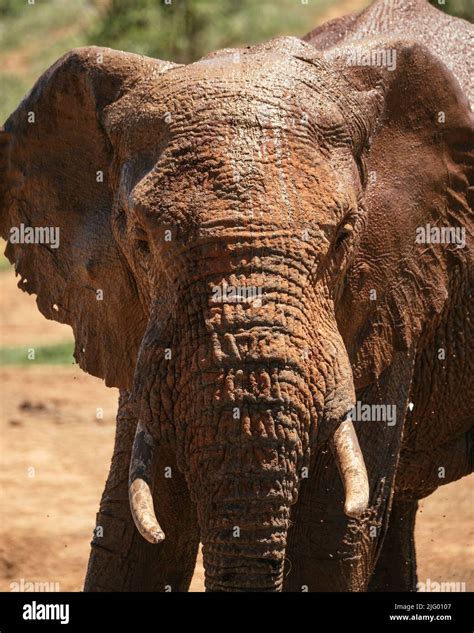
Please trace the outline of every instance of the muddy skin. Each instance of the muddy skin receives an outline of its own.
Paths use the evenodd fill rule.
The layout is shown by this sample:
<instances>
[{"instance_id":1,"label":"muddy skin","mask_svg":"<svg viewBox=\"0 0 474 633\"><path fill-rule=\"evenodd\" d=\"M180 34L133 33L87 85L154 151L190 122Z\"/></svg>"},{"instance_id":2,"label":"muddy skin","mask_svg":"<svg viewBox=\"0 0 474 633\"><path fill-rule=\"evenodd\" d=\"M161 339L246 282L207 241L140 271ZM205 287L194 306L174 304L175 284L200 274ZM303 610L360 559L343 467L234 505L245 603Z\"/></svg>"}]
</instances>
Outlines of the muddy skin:
<instances>
[{"instance_id":1,"label":"muddy skin","mask_svg":"<svg viewBox=\"0 0 474 633\"><path fill-rule=\"evenodd\" d=\"M85 587L89 591L188 591L200 540L203 544L206 591L413 591L417 582L413 533L418 499L472 471L472 290L474 278L471 199L474 127L468 101L472 96L465 64L469 24L441 14L421 0L379 0L361 14L327 24L302 39L281 38L248 49L218 51L186 67L98 47L77 48L48 69L0 133L0 229L5 238L19 224L59 226L61 243L53 252L42 245L8 244L6 253L21 276L20 289L36 294L43 315L74 327L76 361L86 371L121 389L114 454L97 521L106 537L94 536ZM356 434L345 434L347 414L356 403L396 406L396 423L354 422ZM467 244L417 244L416 229L427 224L465 228ZM145 536L158 525L161 542L152 546L137 532L130 509L128 487L135 482L141 491L135 521ZM383 49L396 52L395 66L353 64L354 56L371 56ZM40 115L33 126L26 119L32 110ZM358 511L347 517L352 498ZM342 437L358 437L343 447ZM432 32L446 33L433 43Z\"/></svg>"}]
</instances>

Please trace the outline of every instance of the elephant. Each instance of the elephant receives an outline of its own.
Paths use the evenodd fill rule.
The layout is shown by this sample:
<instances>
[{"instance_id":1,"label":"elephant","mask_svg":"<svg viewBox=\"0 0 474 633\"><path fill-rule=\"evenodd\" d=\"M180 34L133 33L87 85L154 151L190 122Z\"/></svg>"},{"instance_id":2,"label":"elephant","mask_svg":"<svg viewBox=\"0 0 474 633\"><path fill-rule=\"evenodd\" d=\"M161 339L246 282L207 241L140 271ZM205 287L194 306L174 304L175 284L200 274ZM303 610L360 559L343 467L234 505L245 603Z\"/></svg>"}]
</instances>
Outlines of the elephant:
<instances>
[{"instance_id":1,"label":"elephant","mask_svg":"<svg viewBox=\"0 0 474 633\"><path fill-rule=\"evenodd\" d=\"M76 361L83 370L120 389L115 446L93 536L85 591L188 591L201 541L207 592L415 591L417 579L413 532L418 500L473 471L473 326L472 320L474 268L472 197L474 153L473 94L467 63L471 25L437 11L424 0L377 0L362 13L328 22L303 38L281 37L251 47L221 49L185 66L94 45L71 50L46 71L6 122L0 136L0 226L22 290L35 295L42 315L73 327ZM34 244L18 238L19 227L36 229ZM60 231L57 248L48 243L48 228Z\"/></svg>"}]
</instances>

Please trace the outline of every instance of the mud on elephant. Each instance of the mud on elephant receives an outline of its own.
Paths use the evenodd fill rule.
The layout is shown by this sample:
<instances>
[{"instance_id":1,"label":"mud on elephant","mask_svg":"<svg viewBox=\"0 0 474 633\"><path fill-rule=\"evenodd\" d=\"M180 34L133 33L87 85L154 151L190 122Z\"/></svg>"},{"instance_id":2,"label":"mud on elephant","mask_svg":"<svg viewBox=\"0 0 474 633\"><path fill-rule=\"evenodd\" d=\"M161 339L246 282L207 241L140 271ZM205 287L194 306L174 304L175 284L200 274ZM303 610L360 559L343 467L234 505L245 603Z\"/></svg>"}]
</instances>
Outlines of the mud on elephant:
<instances>
[{"instance_id":1,"label":"mud on elephant","mask_svg":"<svg viewBox=\"0 0 474 633\"><path fill-rule=\"evenodd\" d=\"M467 312L473 275L473 245L417 244L416 229L427 225L463 227L473 237L467 190L472 171L473 123L467 100L455 76L422 44L384 37L317 49L315 43L285 37L245 50L223 50L184 66L93 46L71 51L46 72L4 126L1 149L1 229L8 240L12 226L59 226L60 245L8 243L7 254L21 276L20 288L36 295L41 313L74 328L76 360L84 370L121 389L114 454L97 521L103 529L94 538L86 583L88 591L187 591L200 539L202 543L207 591L308 591L414 588L413 525L417 499L470 471L472 379L467 369L472 360L467 344L473 334ZM396 407L397 423L350 421L355 402ZM355 48L368 55L384 46L396 50L397 68L351 64ZM439 347L448 350L442 363L436 357Z\"/></svg>"}]
</instances>

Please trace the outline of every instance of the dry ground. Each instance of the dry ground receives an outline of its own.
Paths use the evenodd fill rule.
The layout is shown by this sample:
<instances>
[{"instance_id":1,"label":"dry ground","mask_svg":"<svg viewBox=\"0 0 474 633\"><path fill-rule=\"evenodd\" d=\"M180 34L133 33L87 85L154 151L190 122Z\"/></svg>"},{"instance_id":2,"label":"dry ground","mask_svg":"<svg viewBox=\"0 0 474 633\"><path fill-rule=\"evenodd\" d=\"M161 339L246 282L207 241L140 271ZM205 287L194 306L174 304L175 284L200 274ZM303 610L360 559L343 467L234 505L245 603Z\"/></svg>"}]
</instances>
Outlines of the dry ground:
<instances>
[{"instance_id":1,"label":"dry ground","mask_svg":"<svg viewBox=\"0 0 474 633\"><path fill-rule=\"evenodd\" d=\"M96 511L108 469L112 449L117 395L116 390L106 388L101 381L85 374L76 366L40 366L33 362L23 367L1 367L0 454L1 469L0 478L1 501L0 534L0 590L8 591L12 582L21 580L58 582L61 590L78 592L82 587ZM471 477L443 487L421 504L417 527L417 538L420 580L465 582L467 589L474 590L473 498ZM17 290L12 272L0 272L2 308L0 312L0 340L2 345L29 345L69 340L70 328L47 321L37 311L34 298ZM192 587L193 591L203 591L202 563L199 558ZM103 418L97 418L97 409L103 409Z\"/></svg>"},{"instance_id":2,"label":"dry ground","mask_svg":"<svg viewBox=\"0 0 474 633\"><path fill-rule=\"evenodd\" d=\"M36 344L47 345L62 341L72 340L72 329L68 326L45 319L39 311L36 305L36 297L20 291L17 287L20 277L15 277L12 270L0 271L0 347L26 346L30 344ZM4 249L3 239L0 243L0 254Z\"/></svg>"},{"instance_id":3,"label":"dry ground","mask_svg":"<svg viewBox=\"0 0 474 633\"><path fill-rule=\"evenodd\" d=\"M63 591L81 591L95 515L107 472L113 443L116 390L106 388L99 380L86 375L76 367L31 367L24 368L2 368L0 372L4 402L1 412L1 451L2 527L0 531L0 590L9 591L10 582L20 580L58 582ZM468 588L474 589L472 533L473 519L472 476L442 488L421 504L417 527L417 538L420 580L465 582ZM199 559L192 589L200 592L203 587L202 565ZM103 419L96 419L96 408L104 409Z\"/></svg>"}]
</instances>

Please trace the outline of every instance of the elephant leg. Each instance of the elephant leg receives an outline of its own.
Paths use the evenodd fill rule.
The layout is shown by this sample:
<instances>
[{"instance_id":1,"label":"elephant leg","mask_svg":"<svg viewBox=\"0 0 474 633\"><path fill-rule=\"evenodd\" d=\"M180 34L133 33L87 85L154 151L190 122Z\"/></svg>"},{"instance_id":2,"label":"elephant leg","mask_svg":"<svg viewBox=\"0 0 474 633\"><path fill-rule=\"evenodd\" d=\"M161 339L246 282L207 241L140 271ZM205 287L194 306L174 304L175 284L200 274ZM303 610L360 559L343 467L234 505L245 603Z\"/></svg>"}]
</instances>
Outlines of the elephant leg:
<instances>
[{"instance_id":1,"label":"elephant leg","mask_svg":"<svg viewBox=\"0 0 474 633\"><path fill-rule=\"evenodd\" d=\"M283 591L299 591L322 592L328 591L353 592L367 591L370 579L382 547L383 539L388 527L396 471L401 448L401 442L413 372L413 355L398 352L393 363L381 376L378 383L367 388L357 394L357 399L365 404L384 405L396 405L396 423L368 421L354 423L367 468L370 486L370 506L360 519L349 519L343 512L344 491L333 457L328 448L313 456L308 479L302 481L299 500L293 509L288 539L286 572Z\"/></svg>"},{"instance_id":2,"label":"elephant leg","mask_svg":"<svg viewBox=\"0 0 474 633\"><path fill-rule=\"evenodd\" d=\"M85 583L84 591L100 591L129 592L188 591L193 574L199 543L199 531L194 504L190 500L186 485L176 466L173 449L167 446L161 447L158 459L159 468L163 476L156 476L154 502L158 517L166 536L165 541L157 545L151 545L138 533L130 512L128 494L128 475L131 452L137 421L132 406L128 401L128 392L121 392L118 412L115 445L109 474L102 497L91 547L91 551Z\"/></svg>"},{"instance_id":3,"label":"elephant leg","mask_svg":"<svg viewBox=\"0 0 474 633\"><path fill-rule=\"evenodd\" d=\"M411 592L416 591L417 578L416 569L416 560L414 536L415 521L418 504L417 500L409 500L401 499L395 496L392 506L388 527L378 559L368 589L370 591L390 591Z\"/></svg>"}]
</instances>

